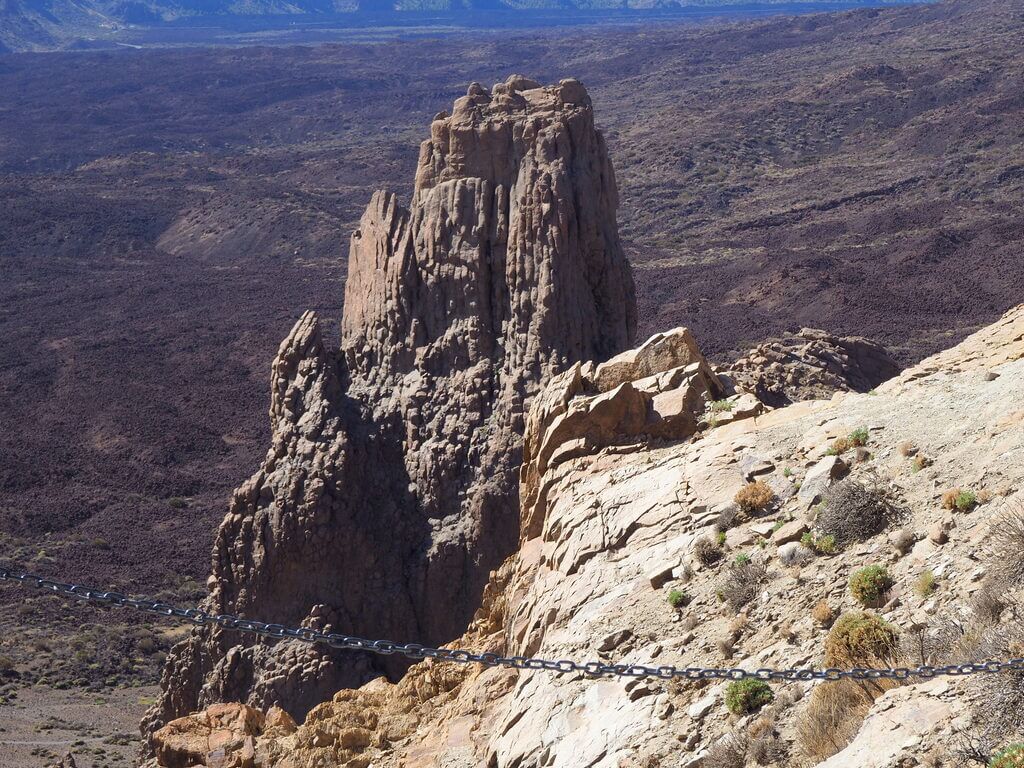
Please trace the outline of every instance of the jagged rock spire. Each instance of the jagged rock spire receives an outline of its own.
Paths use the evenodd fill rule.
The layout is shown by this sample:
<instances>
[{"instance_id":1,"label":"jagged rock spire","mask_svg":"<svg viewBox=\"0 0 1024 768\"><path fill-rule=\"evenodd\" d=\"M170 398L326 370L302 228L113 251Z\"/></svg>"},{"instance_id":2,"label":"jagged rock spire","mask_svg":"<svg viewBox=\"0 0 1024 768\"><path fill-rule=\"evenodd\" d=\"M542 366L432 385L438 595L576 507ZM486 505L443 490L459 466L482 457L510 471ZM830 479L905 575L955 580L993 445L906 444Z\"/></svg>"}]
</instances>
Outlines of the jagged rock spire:
<instances>
[{"instance_id":1,"label":"jagged rock spire","mask_svg":"<svg viewBox=\"0 0 1024 768\"><path fill-rule=\"evenodd\" d=\"M405 209L391 193L375 192L351 242L340 351L325 346L315 314L305 313L283 344L273 368L272 447L260 470L237 490L214 547L209 609L352 634L436 643L456 637L471 618L489 573L516 547L519 530L517 475L521 461L524 418L530 399L547 380L578 360L602 360L632 344L637 323L632 276L617 235L615 177L584 86L572 79L548 88L517 75L488 91L477 84L434 120L421 150L412 205ZM341 687L355 686L380 673L379 660L321 652L290 643L250 644L215 630L198 630L172 652L162 683L164 694L145 724L146 729L219 700L243 701L263 708L277 703L297 717ZM401 672L399 661L384 671Z\"/></svg>"}]
</instances>

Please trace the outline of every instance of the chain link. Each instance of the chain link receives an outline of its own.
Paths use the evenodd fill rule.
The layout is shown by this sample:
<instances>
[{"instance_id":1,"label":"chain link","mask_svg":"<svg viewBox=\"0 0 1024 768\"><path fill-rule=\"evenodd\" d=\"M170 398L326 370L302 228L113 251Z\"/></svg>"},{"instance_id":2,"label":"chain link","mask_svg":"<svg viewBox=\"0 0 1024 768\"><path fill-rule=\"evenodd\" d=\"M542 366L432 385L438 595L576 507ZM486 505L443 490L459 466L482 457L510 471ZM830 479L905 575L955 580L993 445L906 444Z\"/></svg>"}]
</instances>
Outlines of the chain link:
<instances>
[{"instance_id":1,"label":"chain link","mask_svg":"<svg viewBox=\"0 0 1024 768\"><path fill-rule=\"evenodd\" d=\"M198 626L216 626L226 630L252 633L264 637L295 640L315 645L320 644L336 649L364 651L384 655L401 655L414 660L430 659L457 663L561 673L582 673L590 677L610 677L709 680L736 680L749 679L795 681L852 679L857 680L930 678L985 673L1024 672L1024 659L1016 658L949 665L887 668L819 669L810 668L770 669L713 668L608 664L598 661L549 660L520 656L503 656L493 653L474 653L467 650L429 647L411 643L404 644L385 640L372 640L303 628L296 628L223 614L210 614L196 608L181 608L147 598L132 598L120 593L54 581L29 573L18 572L0 567L0 580L10 581L79 600L106 604L184 620Z\"/></svg>"}]
</instances>

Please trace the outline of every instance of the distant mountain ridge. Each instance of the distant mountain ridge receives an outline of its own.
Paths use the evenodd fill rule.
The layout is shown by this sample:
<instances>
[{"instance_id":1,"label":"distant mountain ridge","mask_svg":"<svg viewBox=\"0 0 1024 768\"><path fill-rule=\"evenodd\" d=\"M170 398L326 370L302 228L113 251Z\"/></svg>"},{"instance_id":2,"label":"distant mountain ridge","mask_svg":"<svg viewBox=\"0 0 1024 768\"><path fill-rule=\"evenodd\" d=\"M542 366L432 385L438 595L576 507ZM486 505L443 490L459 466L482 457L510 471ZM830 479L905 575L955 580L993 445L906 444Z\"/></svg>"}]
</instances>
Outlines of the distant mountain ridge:
<instances>
[{"instance_id":1,"label":"distant mountain ridge","mask_svg":"<svg viewBox=\"0 0 1024 768\"><path fill-rule=\"evenodd\" d=\"M295 18L327 21L355 14L403 14L411 12L452 13L494 11L510 11L528 14L539 11L561 10L585 12L744 8L801 5L801 0L0 0L0 53L15 51L41 51L112 46L129 38L132 32L205 19L229 25L233 22L246 23L261 19L273 27L273 19L279 17L282 28ZM897 4L922 0L810 0L809 4L823 7L836 6Z\"/></svg>"}]
</instances>

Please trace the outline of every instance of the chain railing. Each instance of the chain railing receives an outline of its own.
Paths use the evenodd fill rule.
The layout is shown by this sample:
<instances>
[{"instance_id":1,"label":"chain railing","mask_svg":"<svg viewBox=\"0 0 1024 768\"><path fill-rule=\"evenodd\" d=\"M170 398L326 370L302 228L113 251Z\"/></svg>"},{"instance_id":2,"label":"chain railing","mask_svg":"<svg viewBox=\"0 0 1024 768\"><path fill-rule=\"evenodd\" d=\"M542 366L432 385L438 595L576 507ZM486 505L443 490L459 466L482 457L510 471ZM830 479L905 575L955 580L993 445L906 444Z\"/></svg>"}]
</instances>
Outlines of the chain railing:
<instances>
[{"instance_id":1,"label":"chain railing","mask_svg":"<svg viewBox=\"0 0 1024 768\"><path fill-rule=\"evenodd\" d=\"M707 680L712 679L735 680L749 679L794 681L851 679L858 680L930 678L986 673L1024 672L1024 657L949 665L883 668L815 668L761 669L648 666L637 664L608 664L598 661L549 660L534 657L512 656L381 640L371 640L340 634L322 632L308 628L296 628L223 614L211 614L197 608L182 608L147 598L132 598L123 594L80 585L57 582L41 576L0 567L0 579L70 598L180 619L198 626L216 626L225 630L251 633L262 637L296 641L343 650L363 651L384 655L397 654L415 660L431 659L437 661L559 673L581 673L591 677L615 677Z\"/></svg>"}]
</instances>

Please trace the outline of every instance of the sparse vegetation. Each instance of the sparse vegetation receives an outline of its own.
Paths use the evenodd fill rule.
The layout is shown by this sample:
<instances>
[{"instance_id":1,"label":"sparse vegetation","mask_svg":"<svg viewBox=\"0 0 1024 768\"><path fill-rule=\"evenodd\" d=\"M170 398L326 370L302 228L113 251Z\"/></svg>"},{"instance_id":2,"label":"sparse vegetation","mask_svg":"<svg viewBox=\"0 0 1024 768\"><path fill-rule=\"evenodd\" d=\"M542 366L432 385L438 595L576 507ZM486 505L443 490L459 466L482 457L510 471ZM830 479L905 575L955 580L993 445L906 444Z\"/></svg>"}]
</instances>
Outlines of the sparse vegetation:
<instances>
[{"instance_id":1,"label":"sparse vegetation","mask_svg":"<svg viewBox=\"0 0 1024 768\"><path fill-rule=\"evenodd\" d=\"M673 588L668 594L668 601L671 607L677 609L686 605L688 601L688 594L683 590Z\"/></svg>"},{"instance_id":2,"label":"sparse vegetation","mask_svg":"<svg viewBox=\"0 0 1024 768\"><path fill-rule=\"evenodd\" d=\"M725 697L726 706L730 712L736 715L741 715L755 712L773 701L774 695L770 686L762 680L752 679L734 680L727 686Z\"/></svg>"},{"instance_id":3,"label":"sparse vegetation","mask_svg":"<svg viewBox=\"0 0 1024 768\"><path fill-rule=\"evenodd\" d=\"M812 617L816 623L827 628L831 627L835 620L835 612L826 600L820 600L814 607L811 613Z\"/></svg>"},{"instance_id":4,"label":"sparse vegetation","mask_svg":"<svg viewBox=\"0 0 1024 768\"><path fill-rule=\"evenodd\" d=\"M894 626L873 613L865 612L844 613L834 625L825 640L825 663L830 666L853 667L891 661L896 657L899 646L899 634Z\"/></svg>"},{"instance_id":5,"label":"sparse vegetation","mask_svg":"<svg viewBox=\"0 0 1024 768\"><path fill-rule=\"evenodd\" d=\"M965 512L972 510L978 503L977 496L973 491L959 488L953 488L944 492L941 499L942 507L949 510L955 510Z\"/></svg>"},{"instance_id":6,"label":"sparse vegetation","mask_svg":"<svg viewBox=\"0 0 1024 768\"><path fill-rule=\"evenodd\" d=\"M914 582L914 592L920 597L925 598L930 596L935 592L937 581L934 572L929 569L922 572Z\"/></svg>"},{"instance_id":7,"label":"sparse vegetation","mask_svg":"<svg viewBox=\"0 0 1024 768\"><path fill-rule=\"evenodd\" d=\"M813 551L818 554L825 555L836 554L839 550L835 536L831 535L816 537L809 532L802 534L801 541L801 545L808 549Z\"/></svg>"},{"instance_id":8,"label":"sparse vegetation","mask_svg":"<svg viewBox=\"0 0 1024 768\"><path fill-rule=\"evenodd\" d=\"M1024 505L1017 506L999 515L992 523L986 546L987 559L991 562L993 568L1003 580L1014 586L1024 585L1024 559L1021 555L1024 550Z\"/></svg>"},{"instance_id":9,"label":"sparse vegetation","mask_svg":"<svg viewBox=\"0 0 1024 768\"><path fill-rule=\"evenodd\" d=\"M871 698L865 695L864 689L850 680L825 681L814 688L807 706L796 724L798 749L802 756L816 764L839 752L854 738L870 706Z\"/></svg>"},{"instance_id":10,"label":"sparse vegetation","mask_svg":"<svg viewBox=\"0 0 1024 768\"><path fill-rule=\"evenodd\" d=\"M734 405L733 401L726 399L719 400L716 400L711 403L710 408L712 413L731 412L733 409Z\"/></svg>"},{"instance_id":11,"label":"sparse vegetation","mask_svg":"<svg viewBox=\"0 0 1024 768\"><path fill-rule=\"evenodd\" d=\"M737 612L757 597L767 577L767 569L763 563L747 558L743 563L739 562L732 564L717 591L721 599Z\"/></svg>"},{"instance_id":12,"label":"sparse vegetation","mask_svg":"<svg viewBox=\"0 0 1024 768\"><path fill-rule=\"evenodd\" d=\"M724 555L721 545L724 541L724 534L720 533L722 541L715 540L705 537L701 537L695 542L694 549L694 557L702 566L709 566L717 562L722 559Z\"/></svg>"},{"instance_id":13,"label":"sparse vegetation","mask_svg":"<svg viewBox=\"0 0 1024 768\"><path fill-rule=\"evenodd\" d=\"M816 529L823 535L832 535L837 545L843 547L866 540L882 532L895 517L896 513L886 496L877 486L870 487L856 480L848 478L834 485L825 492L815 523Z\"/></svg>"},{"instance_id":14,"label":"sparse vegetation","mask_svg":"<svg viewBox=\"0 0 1024 768\"><path fill-rule=\"evenodd\" d=\"M734 565L741 567L751 564L751 556L745 553L741 553L737 554L734 560Z\"/></svg>"},{"instance_id":15,"label":"sparse vegetation","mask_svg":"<svg viewBox=\"0 0 1024 768\"><path fill-rule=\"evenodd\" d=\"M994 755L989 763L989 768L1024 768L1024 744L1014 744L1002 750Z\"/></svg>"},{"instance_id":16,"label":"sparse vegetation","mask_svg":"<svg viewBox=\"0 0 1024 768\"><path fill-rule=\"evenodd\" d=\"M911 464L912 471L915 473L919 472L927 467L932 465L933 461L928 457L922 454L919 454L913 457Z\"/></svg>"},{"instance_id":17,"label":"sparse vegetation","mask_svg":"<svg viewBox=\"0 0 1024 768\"><path fill-rule=\"evenodd\" d=\"M862 427L855 430L846 437L836 438L826 452L829 455L841 455L854 448L866 446L869 438L869 433L868 429Z\"/></svg>"},{"instance_id":18,"label":"sparse vegetation","mask_svg":"<svg viewBox=\"0 0 1024 768\"><path fill-rule=\"evenodd\" d=\"M747 484L736 493L734 500L743 512L751 516L762 514L772 506L776 499L776 494L768 484L762 481L756 481Z\"/></svg>"},{"instance_id":19,"label":"sparse vegetation","mask_svg":"<svg viewBox=\"0 0 1024 768\"><path fill-rule=\"evenodd\" d=\"M888 590L892 588L894 583L886 568L880 565L871 565L855 571L851 577L849 584L851 593L856 601L867 607L876 607L882 603Z\"/></svg>"}]
</instances>

